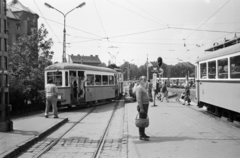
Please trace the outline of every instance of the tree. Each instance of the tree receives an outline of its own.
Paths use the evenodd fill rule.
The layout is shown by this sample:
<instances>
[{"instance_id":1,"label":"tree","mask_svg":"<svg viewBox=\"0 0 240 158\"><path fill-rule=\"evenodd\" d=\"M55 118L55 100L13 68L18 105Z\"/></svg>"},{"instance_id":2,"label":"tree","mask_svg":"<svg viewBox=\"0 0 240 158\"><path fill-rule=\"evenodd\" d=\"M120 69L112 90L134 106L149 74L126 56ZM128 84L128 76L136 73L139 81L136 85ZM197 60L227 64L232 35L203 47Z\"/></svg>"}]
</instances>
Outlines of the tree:
<instances>
[{"instance_id":1,"label":"tree","mask_svg":"<svg viewBox=\"0 0 240 158\"><path fill-rule=\"evenodd\" d=\"M15 104L21 103L25 105L28 103L32 103L33 105L37 105L44 100L44 68L52 64L52 57L54 53L50 50L53 43L52 39L47 39L48 32L45 28L43 23L38 30L36 29L33 30L31 35L24 35L18 39L18 42L9 49L9 70L11 74L9 78L10 99L10 103L12 104L14 109ZM21 96L19 102L15 102L17 96Z\"/></svg>"}]
</instances>

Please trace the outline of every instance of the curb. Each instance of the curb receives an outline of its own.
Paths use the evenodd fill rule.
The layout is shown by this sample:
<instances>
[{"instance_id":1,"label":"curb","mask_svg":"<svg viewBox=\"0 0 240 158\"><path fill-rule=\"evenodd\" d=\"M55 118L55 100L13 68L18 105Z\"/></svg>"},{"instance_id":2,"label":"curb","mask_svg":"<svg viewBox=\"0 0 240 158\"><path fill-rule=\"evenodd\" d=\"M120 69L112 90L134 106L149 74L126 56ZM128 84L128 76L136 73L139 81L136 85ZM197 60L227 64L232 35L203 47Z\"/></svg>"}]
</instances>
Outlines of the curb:
<instances>
[{"instance_id":1,"label":"curb","mask_svg":"<svg viewBox=\"0 0 240 158\"><path fill-rule=\"evenodd\" d=\"M9 150L1 155L1 157L6 158L11 158L15 157L25 150L39 141L43 138L51 133L64 124L68 121L68 118L66 118L64 119L58 123L47 129L40 133L39 135L33 136L33 138L31 138L17 145L16 146L16 147Z\"/></svg>"},{"instance_id":2,"label":"curb","mask_svg":"<svg viewBox=\"0 0 240 158\"><path fill-rule=\"evenodd\" d=\"M128 122L127 113L127 109L125 103L126 102L124 99L124 109L123 124L123 135L122 144L122 148L121 157L124 158L128 158L128 124L127 120Z\"/></svg>"}]
</instances>

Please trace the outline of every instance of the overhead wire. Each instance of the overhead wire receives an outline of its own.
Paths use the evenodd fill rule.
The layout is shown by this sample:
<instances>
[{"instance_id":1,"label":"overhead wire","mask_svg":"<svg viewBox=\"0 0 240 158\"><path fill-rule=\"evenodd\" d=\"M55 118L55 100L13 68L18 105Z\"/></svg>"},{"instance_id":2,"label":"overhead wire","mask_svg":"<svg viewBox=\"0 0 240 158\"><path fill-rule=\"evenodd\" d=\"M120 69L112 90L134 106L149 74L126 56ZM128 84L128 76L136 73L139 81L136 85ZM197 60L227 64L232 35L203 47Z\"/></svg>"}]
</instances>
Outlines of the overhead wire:
<instances>
[{"instance_id":1,"label":"overhead wire","mask_svg":"<svg viewBox=\"0 0 240 158\"><path fill-rule=\"evenodd\" d=\"M58 39L59 42L61 41L59 39L47 21L45 20L48 26L51 30L55 36ZM40 13L41 13L42 16L44 17L43 13L41 11L36 2L35 2L35 0L33 0L35 4L36 5ZM44 18L45 19L45 18Z\"/></svg>"},{"instance_id":2,"label":"overhead wire","mask_svg":"<svg viewBox=\"0 0 240 158\"><path fill-rule=\"evenodd\" d=\"M142 15L130 10L131 9L128 9L120 5L109 0L106 0L109 2L123 9L135 14L139 16L149 20L155 23L157 23L161 25L162 25L164 24L162 24L157 21L151 19L144 16L142 16ZM164 26L165 26L166 25L164 25Z\"/></svg>"},{"instance_id":3,"label":"overhead wire","mask_svg":"<svg viewBox=\"0 0 240 158\"><path fill-rule=\"evenodd\" d=\"M98 11L94 0L93 1L94 5L99 19L103 30L107 40L110 42L108 38L104 27L100 16Z\"/></svg>"},{"instance_id":4,"label":"overhead wire","mask_svg":"<svg viewBox=\"0 0 240 158\"><path fill-rule=\"evenodd\" d=\"M198 27L191 33L184 39L187 39L188 38L196 31L201 27L209 20L217 13L231 0L229 0L215 12L213 13L215 14L213 14L206 20Z\"/></svg>"},{"instance_id":5,"label":"overhead wire","mask_svg":"<svg viewBox=\"0 0 240 158\"><path fill-rule=\"evenodd\" d=\"M127 0L125 0L137 8L141 10L152 17L156 19L162 23L164 23L167 27L168 25L168 24L159 19L146 11L143 9L139 7L133 3Z\"/></svg>"}]
</instances>

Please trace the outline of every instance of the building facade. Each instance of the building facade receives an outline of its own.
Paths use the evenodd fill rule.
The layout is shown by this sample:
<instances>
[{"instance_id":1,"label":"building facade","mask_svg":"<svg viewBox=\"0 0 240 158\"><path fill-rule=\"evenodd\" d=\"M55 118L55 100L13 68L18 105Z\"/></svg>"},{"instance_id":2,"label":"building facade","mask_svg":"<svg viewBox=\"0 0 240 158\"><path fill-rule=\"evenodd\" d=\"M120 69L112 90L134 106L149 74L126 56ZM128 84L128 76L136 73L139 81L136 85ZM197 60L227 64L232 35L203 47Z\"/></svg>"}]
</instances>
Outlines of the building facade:
<instances>
[{"instance_id":1,"label":"building facade","mask_svg":"<svg viewBox=\"0 0 240 158\"><path fill-rule=\"evenodd\" d=\"M102 63L101 62L99 58L98 55L93 56L93 55L88 56L84 56L83 54L83 56L79 55L79 54L75 56L73 54L71 55L70 55L68 60L70 64L71 63L83 64L87 65L98 66Z\"/></svg>"},{"instance_id":2,"label":"building facade","mask_svg":"<svg viewBox=\"0 0 240 158\"><path fill-rule=\"evenodd\" d=\"M33 29L38 29L38 20L39 16L28 8L23 5L20 1L16 0L13 0L7 4L7 10L8 8L7 15L8 19L7 26L9 34L8 46L12 46L14 42L15 43L17 42L18 38L25 34L30 35Z\"/></svg>"}]
</instances>

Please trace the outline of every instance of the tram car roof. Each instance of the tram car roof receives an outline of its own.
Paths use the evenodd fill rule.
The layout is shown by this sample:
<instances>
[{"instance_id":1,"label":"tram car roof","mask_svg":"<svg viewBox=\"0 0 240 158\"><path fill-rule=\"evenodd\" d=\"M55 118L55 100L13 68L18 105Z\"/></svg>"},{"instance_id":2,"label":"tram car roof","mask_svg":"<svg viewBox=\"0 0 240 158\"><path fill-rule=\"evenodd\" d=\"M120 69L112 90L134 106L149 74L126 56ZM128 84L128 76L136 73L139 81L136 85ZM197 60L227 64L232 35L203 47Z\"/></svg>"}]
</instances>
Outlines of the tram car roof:
<instances>
[{"instance_id":1,"label":"tram car roof","mask_svg":"<svg viewBox=\"0 0 240 158\"><path fill-rule=\"evenodd\" d=\"M118 73L114 70L109 68L101 67L87 65L83 64L67 63L56 63L58 64L54 64L49 66L45 68L45 71L52 70L86 70L103 72Z\"/></svg>"},{"instance_id":2,"label":"tram car roof","mask_svg":"<svg viewBox=\"0 0 240 158\"><path fill-rule=\"evenodd\" d=\"M217 51L208 52L208 54L207 55L202 57L197 60L197 62L205 61L206 60L219 57L227 55L230 55L235 53L240 52L240 43L237 44L233 45L231 45L231 46L216 50Z\"/></svg>"}]
</instances>

